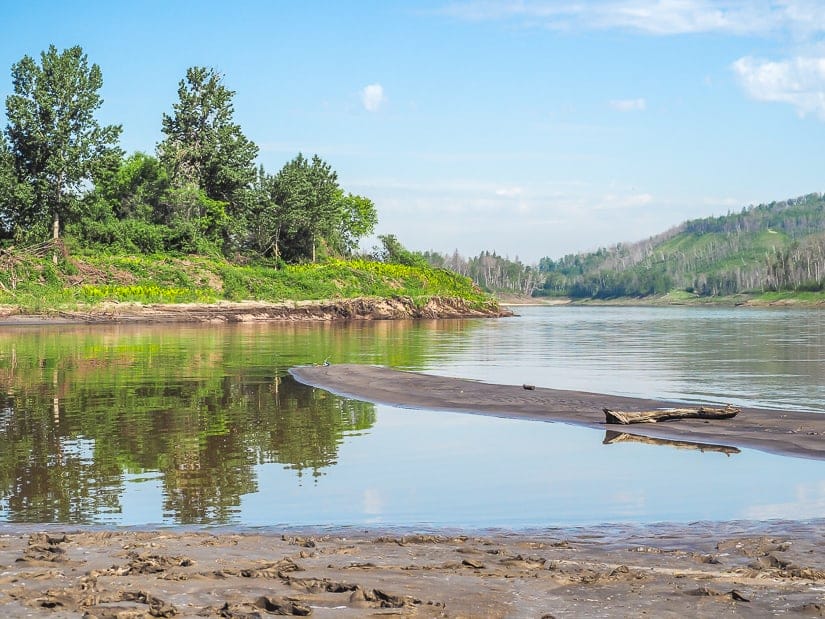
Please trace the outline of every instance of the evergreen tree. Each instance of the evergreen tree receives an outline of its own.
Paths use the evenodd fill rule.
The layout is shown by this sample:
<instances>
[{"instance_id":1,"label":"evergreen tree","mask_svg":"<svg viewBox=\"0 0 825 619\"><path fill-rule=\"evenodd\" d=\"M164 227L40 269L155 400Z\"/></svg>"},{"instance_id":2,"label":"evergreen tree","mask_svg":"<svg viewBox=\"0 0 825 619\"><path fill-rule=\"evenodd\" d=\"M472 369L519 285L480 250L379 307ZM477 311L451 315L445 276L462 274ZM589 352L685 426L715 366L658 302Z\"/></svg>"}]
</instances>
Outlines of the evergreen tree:
<instances>
[{"instance_id":1,"label":"evergreen tree","mask_svg":"<svg viewBox=\"0 0 825 619\"><path fill-rule=\"evenodd\" d=\"M256 174L254 161L258 153L258 147L245 136L233 119L234 109L232 102L235 93L224 86L221 77L214 68L192 67L187 70L185 79L180 81L178 91L179 101L173 105L173 115L163 114L162 130L166 137L158 146L159 157L169 171L173 184L179 188L191 183L203 191L210 199L237 205L240 199L239 193L251 184Z\"/></svg>"}]
</instances>

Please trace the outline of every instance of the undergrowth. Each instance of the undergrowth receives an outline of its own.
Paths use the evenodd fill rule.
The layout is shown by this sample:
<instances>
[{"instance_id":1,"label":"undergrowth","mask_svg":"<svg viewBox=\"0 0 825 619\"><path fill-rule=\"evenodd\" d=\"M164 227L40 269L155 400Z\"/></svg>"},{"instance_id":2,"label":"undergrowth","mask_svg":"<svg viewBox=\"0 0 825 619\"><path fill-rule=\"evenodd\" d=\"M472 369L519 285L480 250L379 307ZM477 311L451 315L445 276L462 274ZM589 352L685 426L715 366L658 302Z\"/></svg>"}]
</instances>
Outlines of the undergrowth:
<instances>
[{"instance_id":1,"label":"undergrowth","mask_svg":"<svg viewBox=\"0 0 825 619\"><path fill-rule=\"evenodd\" d=\"M11 254L6 252L0 258L0 304L15 305L27 311L42 311L110 302L131 302L147 304L172 303L211 303L222 300L235 301L249 300L274 302L292 300L327 300L363 297L409 297L419 306L434 297L460 298L475 305L482 305L492 300L467 278L443 269L357 260L329 260L322 263L293 265L277 268L269 264L234 264L220 259L200 256L138 255L88 255L64 258L55 265L50 258Z\"/></svg>"}]
</instances>

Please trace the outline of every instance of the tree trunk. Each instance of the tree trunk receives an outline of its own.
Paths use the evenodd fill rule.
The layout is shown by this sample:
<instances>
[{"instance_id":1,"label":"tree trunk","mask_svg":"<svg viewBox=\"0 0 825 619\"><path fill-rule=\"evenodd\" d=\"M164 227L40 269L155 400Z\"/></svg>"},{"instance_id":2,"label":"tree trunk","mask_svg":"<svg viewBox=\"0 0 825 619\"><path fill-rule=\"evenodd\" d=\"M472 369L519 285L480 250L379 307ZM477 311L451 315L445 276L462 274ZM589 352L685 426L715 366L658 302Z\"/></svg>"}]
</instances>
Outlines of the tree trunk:
<instances>
[{"instance_id":1,"label":"tree trunk","mask_svg":"<svg viewBox=\"0 0 825 619\"><path fill-rule=\"evenodd\" d=\"M716 408L700 407L696 409L683 408L648 411L632 412L615 411L607 408L603 409L606 416L606 424L615 424L652 423L666 421L690 418L711 419L725 419L735 417L741 410L728 404L725 408Z\"/></svg>"},{"instance_id":2,"label":"tree trunk","mask_svg":"<svg viewBox=\"0 0 825 619\"><path fill-rule=\"evenodd\" d=\"M58 263L58 256L57 251L58 251L56 243L59 238L59 215L57 209L54 214L53 229L53 241L55 242L55 246L53 250L53 262L56 266Z\"/></svg>"}]
</instances>

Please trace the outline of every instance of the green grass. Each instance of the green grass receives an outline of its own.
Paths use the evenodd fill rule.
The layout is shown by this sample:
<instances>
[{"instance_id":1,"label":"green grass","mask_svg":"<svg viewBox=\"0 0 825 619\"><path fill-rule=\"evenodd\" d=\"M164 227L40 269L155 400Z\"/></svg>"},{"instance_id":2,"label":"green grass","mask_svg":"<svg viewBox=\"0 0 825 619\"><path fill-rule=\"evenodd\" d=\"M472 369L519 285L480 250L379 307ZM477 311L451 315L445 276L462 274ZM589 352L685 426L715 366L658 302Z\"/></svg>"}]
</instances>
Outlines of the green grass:
<instances>
[{"instance_id":1,"label":"green grass","mask_svg":"<svg viewBox=\"0 0 825 619\"><path fill-rule=\"evenodd\" d=\"M223 260L201 256L131 255L108 256L98 255L72 257L55 266L49 260L15 255L12 267L0 270L0 304L15 305L26 311L38 312L94 305L109 301L151 304L255 300L274 302L293 300L326 300L362 297L410 297L418 305L424 305L431 297L449 297L460 298L480 306L491 301L491 297L483 293L467 278L449 271L422 266L415 267L358 260L329 260L323 263L296 265L279 268L263 264L238 265Z\"/></svg>"},{"instance_id":2,"label":"green grass","mask_svg":"<svg viewBox=\"0 0 825 619\"><path fill-rule=\"evenodd\" d=\"M782 291L780 292L769 292L753 295L752 299L754 302L768 304L773 303L788 302L797 303L805 305L825 304L825 292L789 291Z\"/></svg>"}]
</instances>

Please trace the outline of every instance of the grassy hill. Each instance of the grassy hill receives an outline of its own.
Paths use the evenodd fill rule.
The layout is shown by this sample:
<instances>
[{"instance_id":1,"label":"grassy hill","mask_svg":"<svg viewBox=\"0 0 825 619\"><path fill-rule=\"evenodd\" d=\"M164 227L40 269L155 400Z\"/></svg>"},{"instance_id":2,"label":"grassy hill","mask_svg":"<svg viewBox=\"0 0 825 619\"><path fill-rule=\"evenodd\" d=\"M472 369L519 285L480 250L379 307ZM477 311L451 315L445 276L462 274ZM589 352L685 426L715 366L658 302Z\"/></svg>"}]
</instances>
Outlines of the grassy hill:
<instances>
[{"instance_id":1,"label":"grassy hill","mask_svg":"<svg viewBox=\"0 0 825 619\"><path fill-rule=\"evenodd\" d=\"M539 267L546 279L538 295L604 299L624 297L640 297L677 292L707 297L745 293L788 292L819 292L825 290L825 197L816 193L784 201L744 208L741 212L689 221L644 241L601 249L592 253L569 255L559 260L542 259Z\"/></svg>"},{"instance_id":2,"label":"grassy hill","mask_svg":"<svg viewBox=\"0 0 825 619\"><path fill-rule=\"evenodd\" d=\"M322 263L284 266L280 268L265 264L236 264L223 259L203 256L141 255L59 255L57 263L53 262L53 248L47 244L24 251L0 250L0 304L16 306L25 313L46 312L57 309L73 309L94 306L107 301L148 303L213 303L219 301L288 301L352 299L362 297L394 298L407 297L421 307L434 297L462 299L479 307L488 305L492 299L483 293L467 278L443 269L358 260L329 260Z\"/></svg>"}]
</instances>

